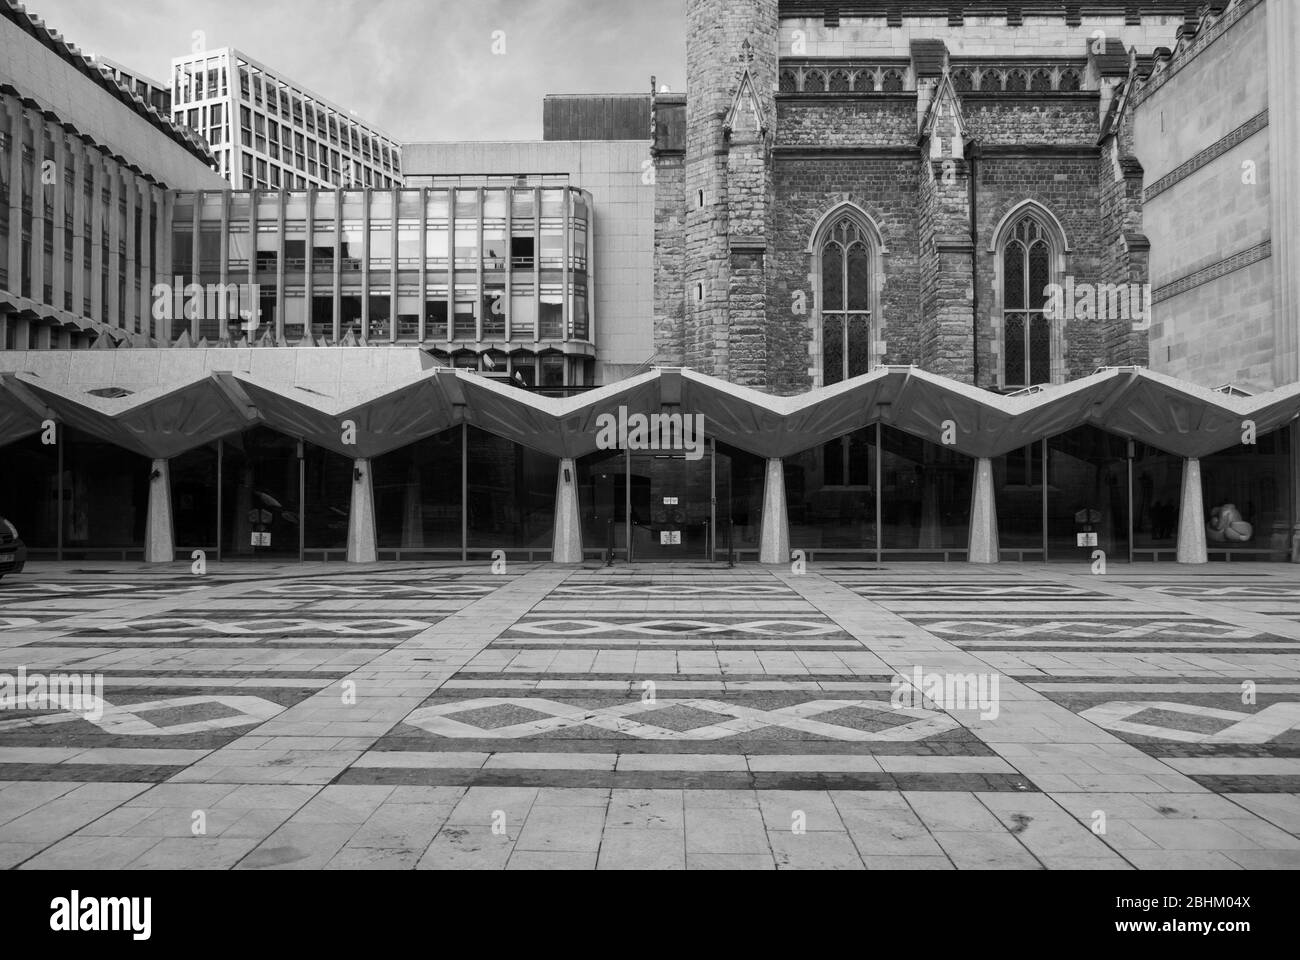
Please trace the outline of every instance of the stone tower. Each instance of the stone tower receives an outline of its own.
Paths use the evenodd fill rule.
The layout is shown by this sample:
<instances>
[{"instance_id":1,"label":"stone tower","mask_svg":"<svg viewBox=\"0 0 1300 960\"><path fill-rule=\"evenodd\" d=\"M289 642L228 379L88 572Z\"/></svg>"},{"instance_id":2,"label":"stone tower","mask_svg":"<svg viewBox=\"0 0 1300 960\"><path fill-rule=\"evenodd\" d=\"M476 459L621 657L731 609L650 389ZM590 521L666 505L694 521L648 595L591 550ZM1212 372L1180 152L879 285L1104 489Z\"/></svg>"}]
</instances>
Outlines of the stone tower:
<instances>
[{"instance_id":1,"label":"stone tower","mask_svg":"<svg viewBox=\"0 0 1300 960\"><path fill-rule=\"evenodd\" d=\"M771 147L775 131L778 58L778 0L687 0L687 91L684 190L686 243L684 252L685 308L682 342L684 364L704 373L760 388L766 385L766 300L770 250Z\"/></svg>"}]
</instances>

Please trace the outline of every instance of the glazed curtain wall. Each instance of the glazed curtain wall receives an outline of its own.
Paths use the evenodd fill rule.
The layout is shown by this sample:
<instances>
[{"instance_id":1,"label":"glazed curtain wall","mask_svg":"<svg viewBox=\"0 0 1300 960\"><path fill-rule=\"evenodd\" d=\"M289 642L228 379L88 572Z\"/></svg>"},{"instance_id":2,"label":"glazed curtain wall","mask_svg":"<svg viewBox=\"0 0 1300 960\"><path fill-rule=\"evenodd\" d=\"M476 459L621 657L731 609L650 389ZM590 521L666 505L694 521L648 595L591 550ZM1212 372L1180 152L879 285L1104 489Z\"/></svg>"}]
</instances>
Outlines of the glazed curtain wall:
<instances>
[{"instance_id":1,"label":"glazed curtain wall","mask_svg":"<svg viewBox=\"0 0 1300 960\"><path fill-rule=\"evenodd\" d=\"M178 559L188 559L194 550L205 550L210 559L234 561L260 560L341 559L346 552L353 477L351 460L261 425L173 458L169 463L175 545Z\"/></svg>"},{"instance_id":2,"label":"glazed curtain wall","mask_svg":"<svg viewBox=\"0 0 1300 960\"><path fill-rule=\"evenodd\" d=\"M633 561L703 561L726 558L734 546L737 558L752 559L758 554L762 512L765 460L717 441L707 442L700 460L690 461L679 455L635 453L624 451L597 452L577 461L577 480L584 549L589 556L604 556L612 545L615 559L627 561L629 539Z\"/></svg>"},{"instance_id":3,"label":"glazed curtain wall","mask_svg":"<svg viewBox=\"0 0 1300 960\"><path fill-rule=\"evenodd\" d=\"M0 470L0 515L12 520L35 559L143 559L143 552L151 462L145 458L97 440L61 425L56 444L44 445L39 434L2 448L3 466Z\"/></svg>"},{"instance_id":4,"label":"glazed curtain wall","mask_svg":"<svg viewBox=\"0 0 1300 960\"><path fill-rule=\"evenodd\" d=\"M557 461L475 428L456 428L373 460L370 466L380 560L485 556L500 548L513 556L551 553ZM177 557L187 558L197 548L215 555L219 536L222 559L340 560L346 555L355 463L345 457L262 426L175 458L170 464Z\"/></svg>"},{"instance_id":5,"label":"glazed curtain wall","mask_svg":"<svg viewBox=\"0 0 1300 960\"><path fill-rule=\"evenodd\" d=\"M372 464L376 509L376 525L381 560L416 558L483 558L501 549L510 557L548 559L552 545L558 460L473 427L459 427L377 458Z\"/></svg>"},{"instance_id":6,"label":"glazed curtain wall","mask_svg":"<svg viewBox=\"0 0 1300 960\"><path fill-rule=\"evenodd\" d=\"M1289 557L1291 529L1298 519L1293 515L1294 484L1291 431L1283 430L1259 437L1257 444L1236 446L1200 460L1208 551L1212 560L1219 554L1242 560L1286 561ZM1175 550L1179 519L1183 461L1138 443L1134 463L1133 501L1135 550L1141 552Z\"/></svg>"},{"instance_id":7,"label":"glazed curtain wall","mask_svg":"<svg viewBox=\"0 0 1300 960\"><path fill-rule=\"evenodd\" d=\"M966 552L974 460L884 425L875 425L785 460L785 474L791 548L822 556L867 553L929 559Z\"/></svg>"}]
</instances>

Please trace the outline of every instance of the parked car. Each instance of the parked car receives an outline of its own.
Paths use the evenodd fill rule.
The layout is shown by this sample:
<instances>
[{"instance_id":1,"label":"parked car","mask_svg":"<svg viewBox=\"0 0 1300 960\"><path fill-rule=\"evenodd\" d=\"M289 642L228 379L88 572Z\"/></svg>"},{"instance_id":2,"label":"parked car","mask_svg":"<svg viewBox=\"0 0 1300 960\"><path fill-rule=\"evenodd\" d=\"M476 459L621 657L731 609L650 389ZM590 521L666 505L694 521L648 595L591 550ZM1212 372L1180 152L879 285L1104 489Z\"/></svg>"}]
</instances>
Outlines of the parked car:
<instances>
[{"instance_id":1,"label":"parked car","mask_svg":"<svg viewBox=\"0 0 1300 960\"><path fill-rule=\"evenodd\" d=\"M0 517L0 580L7 574L17 574L23 571L27 557L27 549L14 525L4 517Z\"/></svg>"}]
</instances>

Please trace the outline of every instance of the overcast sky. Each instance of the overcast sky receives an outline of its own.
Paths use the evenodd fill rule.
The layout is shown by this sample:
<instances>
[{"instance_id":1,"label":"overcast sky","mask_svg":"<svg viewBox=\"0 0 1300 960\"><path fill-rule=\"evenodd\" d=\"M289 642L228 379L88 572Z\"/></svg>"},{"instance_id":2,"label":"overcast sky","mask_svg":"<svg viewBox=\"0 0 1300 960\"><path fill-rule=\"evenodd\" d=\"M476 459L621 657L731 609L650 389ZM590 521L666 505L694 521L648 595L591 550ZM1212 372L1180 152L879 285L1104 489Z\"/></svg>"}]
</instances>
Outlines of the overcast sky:
<instances>
[{"instance_id":1,"label":"overcast sky","mask_svg":"<svg viewBox=\"0 0 1300 960\"><path fill-rule=\"evenodd\" d=\"M541 139L542 95L549 93L648 93L651 74L675 91L685 88L685 0L113 0L28 0L26 8L86 52L106 56L161 81L168 77L171 58L190 51L193 31L205 31L207 48L234 47L366 119L399 140ZM493 55L494 32L505 33L505 56Z\"/></svg>"}]
</instances>

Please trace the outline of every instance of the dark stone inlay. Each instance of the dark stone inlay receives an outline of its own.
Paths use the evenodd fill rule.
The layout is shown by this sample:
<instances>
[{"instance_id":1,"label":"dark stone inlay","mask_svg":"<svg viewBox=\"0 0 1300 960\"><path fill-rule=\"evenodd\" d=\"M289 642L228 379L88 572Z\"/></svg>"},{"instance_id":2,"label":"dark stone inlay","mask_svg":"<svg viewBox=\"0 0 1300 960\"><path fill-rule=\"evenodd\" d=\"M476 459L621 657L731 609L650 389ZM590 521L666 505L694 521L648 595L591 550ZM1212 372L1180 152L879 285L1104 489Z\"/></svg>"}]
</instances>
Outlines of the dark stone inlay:
<instances>
[{"instance_id":1,"label":"dark stone inlay","mask_svg":"<svg viewBox=\"0 0 1300 960\"><path fill-rule=\"evenodd\" d=\"M919 741L742 740L731 739L690 741L611 738L605 730L593 738L566 740L562 752L580 754L652 754L665 755L690 754L736 756L959 756L993 757L995 753L968 731L956 728ZM556 753L555 741L533 738L437 738L419 729L400 724L373 745L373 752L468 753Z\"/></svg>"},{"instance_id":2,"label":"dark stone inlay","mask_svg":"<svg viewBox=\"0 0 1300 960\"><path fill-rule=\"evenodd\" d=\"M138 782L161 783L169 780L185 768L180 766L77 764L18 764L0 763L0 781L66 782L71 781L134 783Z\"/></svg>"},{"instance_id":3,"label":"dark stone inlay","mask_svg":"<svg viewBox=\"0 0 1300 960\"><path fill-rule=\"evenodd\" d=\"M1275 776L1243 775L1191 775L1190 779L1214 793L1285 793L1292 794L1300 792L1300 776L1290 775Z\"/></svg>"},{"instance_id":4,"label":"dark stone inlay","mask_svg":"<svg viewBox=\"0 0 1300 960\"><path fill-rule=\"evenodd\" d=\"M752 773L741 771L623 771L505 770L350 768L334 780L333 784L368 785L476 786L718 790L848 791L913 790L970 792L1039 792L1026 778L1011 775L844 773Z\"/></svg>"}]
</instances>

